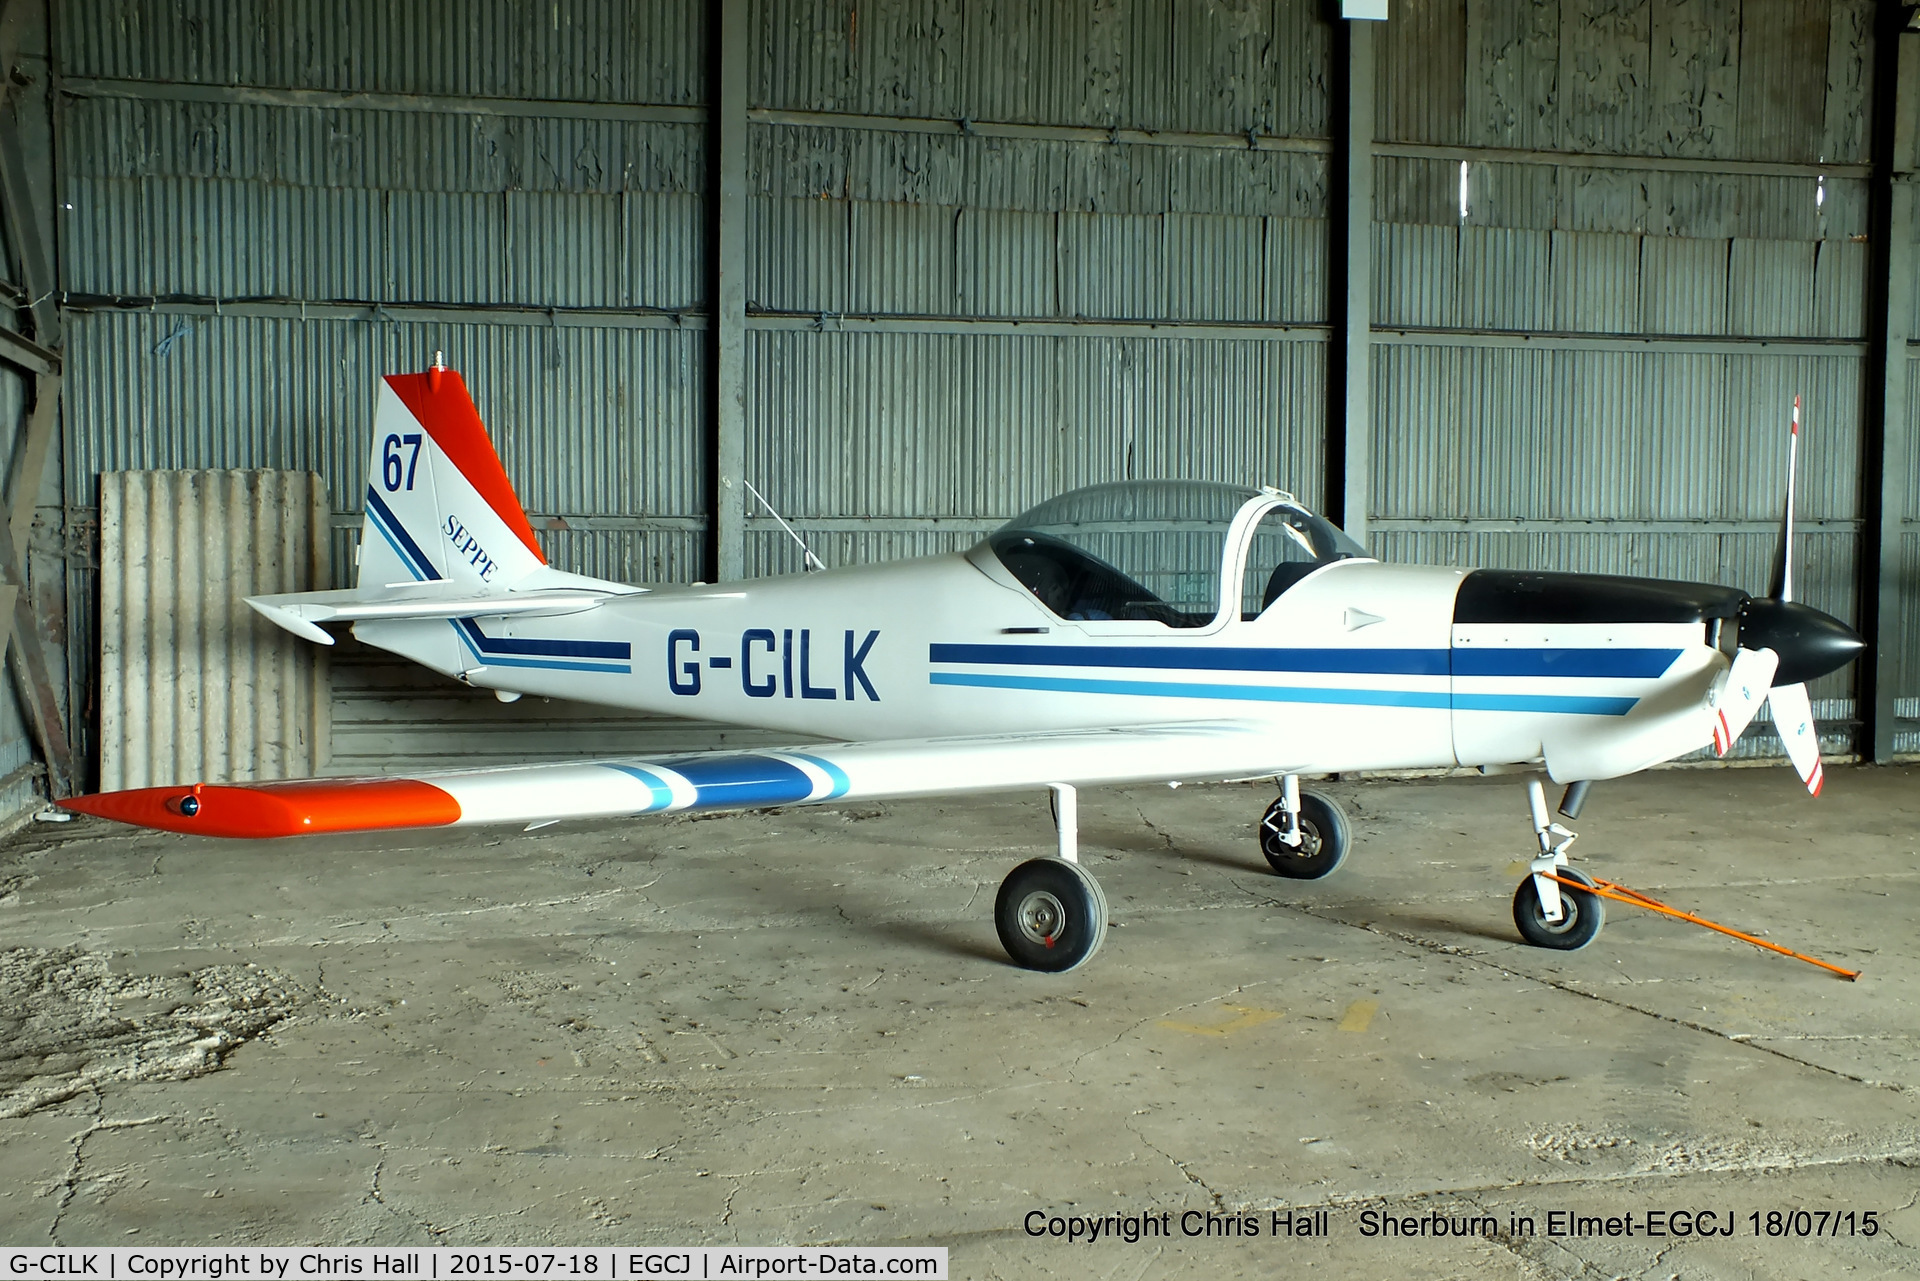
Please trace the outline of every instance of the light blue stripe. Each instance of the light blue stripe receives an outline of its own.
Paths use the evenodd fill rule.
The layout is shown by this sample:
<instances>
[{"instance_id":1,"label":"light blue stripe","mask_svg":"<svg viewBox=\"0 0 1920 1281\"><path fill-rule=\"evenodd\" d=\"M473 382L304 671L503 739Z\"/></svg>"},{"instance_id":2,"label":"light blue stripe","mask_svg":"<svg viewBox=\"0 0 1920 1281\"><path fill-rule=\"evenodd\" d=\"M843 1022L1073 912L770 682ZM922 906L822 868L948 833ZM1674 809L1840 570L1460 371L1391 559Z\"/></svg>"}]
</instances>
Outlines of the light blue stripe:
<instances>
[{"instance_id":1,"label":"light blue stripe","mask_svg":"<svg viewBox=\"0 0 1920 1281\"><path fill-rule=\"evenodd\" d=\"M404 560L408 561L417 579L437 580L441 577L426 554L414 541L411 535L370 484L366 492L366 511Z\"/></svg>"},{"instance_id":2,"label":"light blue stripe","mask_svg":"<svg viewBox=\"0 0 1920 1281\"><path fill-rule=\"evenodd\" d=\"M425 581L406 549L402 547L378 516L374 514L370 522L388 543L405 566L417 581Z\"/></svg>"},{"instance_id":3,"label":"light blue stripe","mask_svg":"<svg viewBox=\"0 0 1920 1281\"><path fill-rule=\"evenodd\" d=\"M672 790L658 775L640 768L614 763L605 763L605 767L633 778L641 782L649 788L653 800L648 809L659 809L668 807L672 801Z\"/></svg>"},{"instance_id":4,"label":"light blue stripe","mask_svg":"<svg viewBox=\"0 0 1920 1281\"><path fill-rule=\"evenodd\" d=\"M1443 709L1450 707L1448 694L1436 692L1228 685L1195 683L1130 681L960 673L931 673L931 684L1060 692L1070 692L1232 700L1413 707Z\"/></svg>"},{"instance_id":5,"label":"light blue stripe","mask_svg":"<svg viewBox=\"0 0 1920 1281\"><path fill-rule=\"evenodd\" d=\"M1146 682L963 673L931 673L930 684L1059 692L1343 705L1409 707L1442 710L1528 711L1596 715L1624 715L1638 700L1631 698L1599 698L1540 695L1450 695L1442 692L1233 685L1169 682Z\"/></svg>"},{"instance_id":6,"label":"light blue stripe","mask_svg":"<svg viewBox=\"0 0 1920 1281\"><path fill-rule=\"evenodd\" d=\"M476 649L456 619L448 622L469 652L479 662L490 667L498 666L614 674L631 674L631 667L627 664L597 665L589 663L505 658L483 653Z\"/></svg>"},{"instance_id":7,"label":"light blue stripe","mask_svg":"<svg viewBox=\"0 0 1920 1281\"><path fill-rule=\"evenodd\" d=\"M850 780L842 769L830 761L813 755L798 753L784 753L815 766L828 775L831 783L831 791L819 800L830 800L846 795L850 788Z\"/></svg>"}]
</instances>

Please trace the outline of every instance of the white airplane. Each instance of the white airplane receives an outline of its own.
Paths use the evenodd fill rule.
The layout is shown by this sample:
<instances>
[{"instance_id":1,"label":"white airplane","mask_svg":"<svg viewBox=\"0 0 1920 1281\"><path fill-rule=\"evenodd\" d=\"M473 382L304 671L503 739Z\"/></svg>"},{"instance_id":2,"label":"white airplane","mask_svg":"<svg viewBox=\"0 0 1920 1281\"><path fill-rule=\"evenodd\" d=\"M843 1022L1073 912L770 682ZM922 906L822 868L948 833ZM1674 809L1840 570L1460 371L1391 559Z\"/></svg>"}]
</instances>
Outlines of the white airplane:
<instances>
[{"instance_id":1,"label":"white airplane","mask_svg":"<svg viewBox=\"0 0 1920 1281\"><path fill-rule=\"evenodd\" d=\"M1301 775L1461 766L1537 766L1569 788L1561 812L1576 818L1587 786L1714 744L1723 754L1766 700L1797 771L1817 795L1822 768L1804 682L1846 664L1864 644L1844 623L1792 600L1783 533L1782 579L1770 599L1721 586L1619 577L1385 564L1284 492L1214 483L1129 482L1079 489L1024 513L965 553L734 583L638 588L549 568L460 375L436 360L429 372L387 377L379 393L355 588L248 599L269 620L318 644L333 643L321 624L350 623L357 638L511 701L528 693L769 729L816 741L789 749L423 772L411 776L156 787L68 799L65 808L169 831L249 838L750 808L1045 786L1053 792L1058 854L1014 867L997 894L995 926L1011 958L1032 970L1066 971L1092 957L1107 931L1106 899L1076 856L1076 789L1083 784L1277 777L1281 791L1259 824L1260 847L1277 874L1309 880L1334 872L1349 849L1348 821L1331 798L1299 787ZM1570 832L1549 819L1538 779L1528 789L1539 852L1515 896L1515 923L1529 943L1562 950L1585 946L1602 925L1602 903L1565 858Z\"/></svg>"}]
</instances>

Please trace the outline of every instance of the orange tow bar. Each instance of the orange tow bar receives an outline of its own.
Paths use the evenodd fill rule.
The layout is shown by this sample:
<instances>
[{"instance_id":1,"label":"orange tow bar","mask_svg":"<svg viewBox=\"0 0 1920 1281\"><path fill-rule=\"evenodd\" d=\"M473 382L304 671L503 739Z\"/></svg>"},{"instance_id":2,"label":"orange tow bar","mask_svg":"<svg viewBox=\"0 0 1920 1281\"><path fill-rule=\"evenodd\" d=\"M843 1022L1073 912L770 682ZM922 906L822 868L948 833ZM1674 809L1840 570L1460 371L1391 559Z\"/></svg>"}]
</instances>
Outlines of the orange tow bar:
<instances>
[{"instance_id":1,"label":"orange tow bar","mask_svg":"<svg viewBox=\"0 0 1920 1281\"><path fill-rule=\"evenodd\" d=\"M1552 873L1544 873L1547 877L1564 886L1600 895L1605 898L1639 907L1692 923L1772 952L1800 960L1833 973L1848 981L1856 980L1860 971L1852 971L1669 906L1645 894L1617 884L1596 878L1592 886Z\"/></svg>"}]
</instances>

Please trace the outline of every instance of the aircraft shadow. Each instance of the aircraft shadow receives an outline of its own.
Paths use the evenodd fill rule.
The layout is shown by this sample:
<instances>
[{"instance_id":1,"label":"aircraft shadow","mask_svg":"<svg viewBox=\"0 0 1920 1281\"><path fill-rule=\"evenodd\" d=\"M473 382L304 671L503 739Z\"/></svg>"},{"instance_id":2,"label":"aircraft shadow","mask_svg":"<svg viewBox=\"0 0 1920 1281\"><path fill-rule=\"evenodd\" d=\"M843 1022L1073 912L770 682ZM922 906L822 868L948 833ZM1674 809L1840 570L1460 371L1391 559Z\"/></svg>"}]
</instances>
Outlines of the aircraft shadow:
<instances>
[{"instance_id":1,"label":"aircraft shadow","mask_svg":"<svg viewBox=\"0 0 1920 1281\"><path fill-rule=\"evenodd\" d=\"M1444 945L1445 935L1460 935L1509 945L1517 941L1515 935L1459 919L1449 919L1426 913L1399 912L1389 905L1357 904L1347 898L1336 904L1289 891L1314 884L1274 877L1269 897L1278 902L1344 925L1362 928L1368 925ZM1167 861L1203 864L1236 873L1266 875L1269 869L1256 857L1242 857L1202 846L1171 846L1135 840L1130 843L1104 839L1099 843L1107 848L1159 857Z\"/></svg>"},{"instance_id":2,"label":"aircraft shadow","mask_svg":"<svg viewBox=\"0 0 1920 1281\"><path fill-rule=\"evenodd\" d=\"M985 943L960 935L957 931L934 924L895 921L868 921L860 924L864 932L876 938L884 938L921 953L950 956L971 961L984 961L1011 968L1013 962L998 945Z\"/></svg>"},{"instance_id":3,"label":"aircraft shadow","mask_svg":"<svg viewBox=\"0 0 1920 1281\"><path fill-rule=\"evenodd\" d=\"M824 921L832 921L877 941L885 940L922 954L954 957L971 961L987 961L1002 965L1013 964L996 942L969 936L978 926L978 901L968 911L967 920L920 921L899 919L897 909L883 902L844 897L807 903L806 911ZM992 897L984 888L976 898L985 900L988 922L991 916Z\"/></svg>"}]
</instances>

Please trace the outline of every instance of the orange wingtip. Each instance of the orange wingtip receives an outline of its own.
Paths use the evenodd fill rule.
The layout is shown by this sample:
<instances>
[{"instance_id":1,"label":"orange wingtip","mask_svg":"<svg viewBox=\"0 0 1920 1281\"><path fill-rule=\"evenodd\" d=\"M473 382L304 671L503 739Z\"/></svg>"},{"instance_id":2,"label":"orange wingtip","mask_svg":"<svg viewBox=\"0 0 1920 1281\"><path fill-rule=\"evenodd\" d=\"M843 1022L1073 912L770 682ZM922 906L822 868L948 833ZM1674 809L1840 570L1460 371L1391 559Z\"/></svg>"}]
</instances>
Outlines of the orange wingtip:
<instances>
[{"instance_id":1,"label":"orange wingtip","mask_svg":"<svg viewBox=\"0 0 1920 1281\"><path fill-rule=\"evenodd\" d=\"M403 779L343 780L302 780L236 785L197 785L136 789L70 798L57 802L61 808L154 829L231 838L268 838L310 834L445 826L461 817L459 803L447 792L424 782Z\"/></svg>"}]
</instances>

